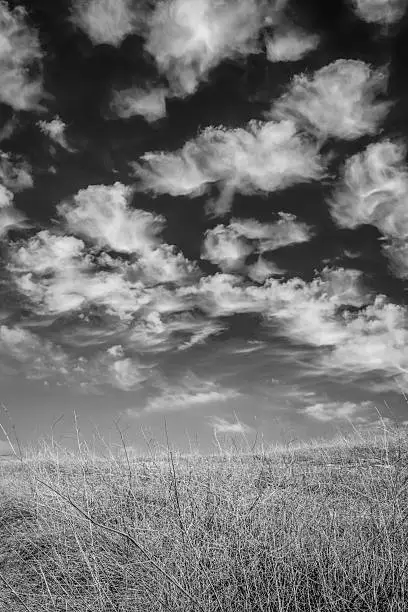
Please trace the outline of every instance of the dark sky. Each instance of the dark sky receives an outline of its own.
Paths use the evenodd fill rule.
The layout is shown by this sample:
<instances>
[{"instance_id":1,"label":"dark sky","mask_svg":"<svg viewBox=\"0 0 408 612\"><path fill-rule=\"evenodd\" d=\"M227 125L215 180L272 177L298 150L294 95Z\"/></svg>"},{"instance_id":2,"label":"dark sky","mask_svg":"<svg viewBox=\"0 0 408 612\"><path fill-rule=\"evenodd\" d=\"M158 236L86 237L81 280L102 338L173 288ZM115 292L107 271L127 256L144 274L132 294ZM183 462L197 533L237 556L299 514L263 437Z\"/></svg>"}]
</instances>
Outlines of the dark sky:
<instances>
[{"instance_id":1,"label":"dark sky","mask_svg":"<svg viewBox=\"0 0 408 612\"><path fill-rule=\"evenodd\" d=\"M118 0L60 1L32 0L28 2L0 2L0 233L2 257L0 351L1 396L24 442L34 443L49 433L56 419L55 432L63 442L72 432L72 411L80 415L84 436L116 440L114 422L119 419L136 450L143 441L142 430L161 440L165 420L173 441L184 449L195 438L204 452L212 447L214 436L262 436L267 443L295 438L328 437L347 427L378 427L379 412L387 422L408 423L404 394L408 389L407 281L408 277L407 64L407 0L304 1L298 0Z\"/></svg>"}]
</instances>

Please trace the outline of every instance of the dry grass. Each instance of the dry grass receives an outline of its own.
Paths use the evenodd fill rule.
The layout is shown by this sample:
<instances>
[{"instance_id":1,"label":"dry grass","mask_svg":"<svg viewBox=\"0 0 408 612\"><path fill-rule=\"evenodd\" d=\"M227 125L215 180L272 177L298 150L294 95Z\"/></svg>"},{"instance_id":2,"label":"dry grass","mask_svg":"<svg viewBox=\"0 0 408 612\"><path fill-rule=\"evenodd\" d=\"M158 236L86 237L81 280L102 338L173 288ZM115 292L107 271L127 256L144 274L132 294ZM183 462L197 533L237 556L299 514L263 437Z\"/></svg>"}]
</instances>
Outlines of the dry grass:
<instances>
[{"instance_id":1,"label":"dry grass","mask_svg":"<svg viewBox=\"0 0 408 612\"><path fill-rule=\"evenodd\" d=\"M408 608L407 562L408 558L408 435L397 430L384 435L338 440L330 445L315 445L257 453L224 452L212 457L165 454L142 458L112 457L100 460L82 448L76 457L69 456L53 445L20 461L0 462L0 610L120 612L157 611L344 612L405 612Z\"/></svg>"}]
</instances>

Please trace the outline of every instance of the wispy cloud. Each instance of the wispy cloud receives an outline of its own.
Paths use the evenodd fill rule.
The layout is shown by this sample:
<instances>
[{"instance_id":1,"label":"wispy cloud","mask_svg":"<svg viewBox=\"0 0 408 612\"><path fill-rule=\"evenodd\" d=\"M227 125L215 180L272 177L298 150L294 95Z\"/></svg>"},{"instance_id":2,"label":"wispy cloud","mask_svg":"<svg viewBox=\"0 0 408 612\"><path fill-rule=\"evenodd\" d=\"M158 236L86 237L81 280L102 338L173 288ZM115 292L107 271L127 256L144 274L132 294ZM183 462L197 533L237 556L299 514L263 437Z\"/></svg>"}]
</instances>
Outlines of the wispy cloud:
<instances>
[{"instance_id":1,"label":"wispy cloud","mask_svg":"<svg viewBox=\"0 0 408 612\"><path fill-rule=\"evenodd\" d=\"M298 28L292 27L280 28L276 29L272 37L266 37L265 41L268 60L272 62L286 62L297 61L303 58L304 56L313 51L319 46L320 38L317 34L310 34Z\"/></svg>"},{"instance_id":2,"label":"wispy cloud","mask_svg":"<svg viewBox=\"0 0 408 612\"><path fill-rule=\"evenodd\" d=\"M0 52L0 101L18 111L43 110L40 102L43 97L43 82L41 74L41 61L43 56L37 31L28 24L26 9L20 6L10 10L6 2L2 0L0 4L0 35L1 39Z\"/></svg>"},{"instance_id":3,"label":"wispy cloud","mask_svg":"<svg viewBox=\"0 0 408 612\"><path fill-rule=\"evenodd\" d=\"M10 229L24 226L25 215L16 209L13 204L14 194L10 191L0 184L0 238L4 237Z\"/></svg>"},{"instance_id":4,"label":"wispy cloud","mask_svg":"<svg viewBox=\"0 0 408 612\"><path fill-rule=\"evenodd\" d=\"M405 14L407 7L407 0L352 0L353 6L356 13L360 18L370 23L375 23L389 25L398 22Z\"/></svg>"},{"instance_id":5,"label":"wispy cloud","mask_svg":"<svg viewBox=\"0 0 408 612\"><path fill-rule=\"evenodd\" d=\"M167 89L163 87L144 88L135 86L125 89L120 89L113 92L110 104L111 111L117 116L123 119L127 119L136 116L143 116L147 122L152 123L166 116L166 97L168 93Z\"/></svg>"},{"instance_id":6,"label":"wispy cloud","mask_svg":"<svg viewBox=\"0 0 408 612\"><path fill-rule=\"evenodd\" d=\"M343 421L347 420L357 423L366 423L368 419L367 412L373 408L373 403L369 401L365 401L360 403L348 402L334 402L318 403L312 404L303 409L302 412L308 416L319 421L324 422Z\"/></svg>"},{"instance_id":7,"label":"wispy cloud","mask_svg":"<svg viewBox=\"0 0 408 612\"><path fill-rule=\"evenodd\" d=\"M286 273L284 270L280 269L277 265L270 261L269 261L262 257L258 257L256 262L247 266L246 271L247 276L252 280L258 283L263 283L268 278L272 276L281 276Z\"/></svg>"},{"instance_id":8,"label":"wispy cloud","mask_svg":"<svg viewBox=\"0 0 408 612\"><path fill-rule=\"evenodd\" d=\"M31 165L23 159L12 155L6 152L0 151L0 179L4 186L15 192L19 192L34 186L34 182Z\"/></svg>"},{"instance_id":9,"label":"wispy cloud","mask_svg":"<svg viewBox=\"0 0 408 612\"><path fill-rule=\"evenodd\" d=\"M18 373L22 371L28 378L37 379L45 379L50 376L64 375L66 372L67 356L61 348L29 331L19 326L12 326L0 325L0 354L2 358L2 367L8 367L10 372Z\"/></svg>"},{"instance_id":10,"label":"wispy cloud","mask_svg":"<svg viewBox=\"0 0 408 612\"><path fill-rule=\"evenodd\" d=\"M213 380L205 380L201 379L192 373L188 373L178 384L171 384L163 383L161 393L150 398L142 410L146 413L182 411L200 405L204 405L214 403L218 404L240 396L240 393L234 389L223 387ZM128 412L129 416L139 415L139 411L131 409Z\"/></svg>"},{"instance_id":11,"label":"wispy cloud","mask_svg":"<svg viewBox=\"0 0 408 612\"><path fill-rule=\"evenodd\" d=\"M232 219L227 226L221 224L212 229L206 231L203 243L201 258L218 265L222 271L228 272L239 271L243 269L246 258L253 252L262 253L276 250L282 247L309 241L315 234L306 223L298 221L294 215L281 212L277 214L279 218L275 223L262 223L254 219ZM257 266L251 269L253 274L261 275L267 271L268 265L263 259L264 263L259 262Z\"/></svg>"},{"instance_id":12,"label":"wispy cloud","mask_svg":"<svg viewBox=\"0 0 408 612\"><path fill-rule=\"evenodd\" d=\"M378 94L385 93L388 77L386 69L374 69L362 61L340 59L316 71L313 75L303 74L295 75L288 89L273 105L266 117L281 120L290 119L296 121L302 129L309 131L320 138L333 137L352 141L366 134L373 135L377 133L381 123L389 111L391 103L377 98Z\"/></svg>"},{"instance_id":13,"label":"wispy cloud","mask_svg":"<svg viewBox=\"0 0 408 612\"><path fill-rule=\"evenodd\" d=\"M256 249L260 254L269 251L274 251L280 248L309 241L315 234L314 230L307 224L298 220L295 215L289 213L279 212L277 221L273 223L261 223L251 219L233 219L230 224L233 229L248 239L256 240Z\"/></svg>"},{"instance_id":14,"label":"wispy cloud","mask_svg":"<svg viewBox=\"0 0 408 612\"><path fill-rule=\"evenodd\" d=\"M139 358L126 356L123 348L119 346L119 351L108 350L104 351L98 350L88 357L71 355L60 346L20 326L12 326L0 325L0 346L1 368L11 374L21 374L30 379L40 380L59 385L65 385L84 391L96 391L107 385L123 391L129 391L139 386L150 377L152 370L150 365L142 363Z\"/></svg>"},{"instance_id":15,"label":"wispy cloud","mask_svg":"<svg viewBox=\"0 0 408 612\"><path fill-rule=\"evenodd\" d=\"M61 147L69 152L73 152L75 151L68 143L65 133L67 127L60 117L56 116L50 121L41 120L37 124L42 133L49 137L50 139Z\"/></svg>"},{"instance_id":16,"label":"wispy cloud","mask_svg":"<svg viewBox=\"0 0 408 612\"><path fill-rule=\"evenodd\" d=\"M215 434L243 434L252 433L253 429L239 420L234 421L236 422L231 422L226 419L219 417L214 416L210 419L209 424L212 428Z\"/></svg>"},{"instance_id":17,"label":"wispy cloud","mask_svg":"<svg viewBox=\"0 0 408 612\"><path fill-rule=\"evenodd\" d=\"M136 176L141 180L140 189L158 194L168 193L173 196L185 196L196 197L206 192L213 183L219 184L220 195L209 208L218 215L223 215L230 209L234 192L246 194L267 193L286 188L297 183L307 182L321 178L324 173L324 162L320 156L318 146L307 137L299 133L293 121L273 122L263 122L251 121L246 128L229 129L210 127L206 129L194 140L188 142L179 150L173 153L145 153L141 158L141 163L133 163Z\"/></svg>"}]
</instances>

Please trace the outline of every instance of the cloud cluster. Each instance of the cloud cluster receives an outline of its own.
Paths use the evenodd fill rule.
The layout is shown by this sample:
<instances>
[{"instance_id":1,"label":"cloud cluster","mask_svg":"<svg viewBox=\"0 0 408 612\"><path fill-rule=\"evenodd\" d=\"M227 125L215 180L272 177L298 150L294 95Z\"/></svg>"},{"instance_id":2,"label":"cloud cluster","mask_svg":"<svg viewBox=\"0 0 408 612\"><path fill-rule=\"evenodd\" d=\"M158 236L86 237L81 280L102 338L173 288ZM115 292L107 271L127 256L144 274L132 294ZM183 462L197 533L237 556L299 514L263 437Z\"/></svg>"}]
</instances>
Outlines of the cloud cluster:
<instances>
[{"instance_id":1,"label":"cloud cluster","mask_svg":"<svg viewBox=\"0 0 408 612\"><path fill-rule=\"evenodd\" d=\"M320 69L310 76L306 74L295 75L288 89L273 105L267 116L273 119L285 120L290 119L296 121L300 127L323 139L331 137L349 140L353 140L365 135L376 134L392 103L377 98L378 94L384 93L387 85L388 76L385 69L374 69L360 60L340 59Z\"/></svg>"},{"instance_id":2,"label":"cloud cluster","mask_svg":"<svg viewBox=\"0 0 408 612\"><path fill-rule=\"evenodd\" d=\"M72 14L72 20L74 24L86 33L94 45L108 44L118 48L127 36L137 30L137 21L139 16L135 9L135 3L131 0L74 0Z\"/></svg>"},{"instance_id":3,"label":"cloud cluster","mask_svg":"<svg viewBox=\"0 0 408 612\"><path fill-rule=\"evenodd\" d=\"M241 276L220 273L201 279L195 288L189 289L202 309L211 317L224 317L239 313L257 313L263 317L266 324L272 324L274 331L295 343L318 348L309 374L337 376L352 380L364 376L381 376L384 381L384 388L395 389L397 384L408 390L408 336L407 313L403 307L390 303L383 295L374 297L361 284L361 271L325 268L312 282L306 282L296 278L283 282L269 277L261 287L243 283Z\"/></svg>"},{"instance_id":4,"label":"cloud cluster","mask_svg":"<svg viewBox=\"0 0 408 612\"><path fill-rule=\"evenodd\" d=\"M11 247L8 268L19 291L30 300L32 306L38 314L59 316L70 313L88 312L109 315L129 324L138 316L148 322L151 312L168 313L182 311L189 308L177 295L174 288L164 289L163 284L183 285L189 277L195 278L197 274L195 267L169 245L162 245L138 258L132 263L105 255L98 255L87 249L83 241L75 237L53 234L48 230L43 230L34 236ZM141 321L133 325L143 325Z\"/></svg>"},{"instance_id":5,"label":"cloud cluster","mask_svg":"<svg viewBox=\"0 0 408 612\"><path fill-rule=\"evenodd\" d=\"M140 179L140 189L158 194L168 193L173 196L187 196L194 197L204 194L214 182L219 185L220 196L214 204L216 214L224 214L229 210L234 192L246 194L267 193L286 188L294 184L319 179L324 175L324 162L319 154L318 146L307 137L299 133L293 121L271 122L251 121L246 128L229 129L210 127L204 130L195 140L189 141L179 150L173 153L147 153L142 156L141 163L133 164L136 176Z\"/></svg>"},{"instance_id":6,"label":"cloud cluster","mask_svg":"<svg viewBox=\"0 0 408 612\"><path fill-rule=\"evenodd\" d=\"M133 353L160 352L172 349L184 350L205 340L223 329L223 325L209 320L199 312L191 313L193 307L189 296L180 294L180 290L196 282L201 274L198 267L173 246L162 242L159 233L164 224L164 219L147 212L129 208L127 189L118 183L110 187L93 186L81 191L69 202L65 202L59 209L62 218L75 235L67 235L60 231L43 230L27 239L22 239L10 245L8 267L14 286L31 305L32 314L50 320L74 315L81 318L81 331L76 327L65 333L64 340L74 347L107 344L115 333L125 335L125 344ZM115 251L115 255L106 252L106 248ZM86 237L86 244L78 235ZM103 321L97 327L94 321ZM6 218L9 226L13 220Z\"/></svg>"},{"instance_id":7,"label":"cloud cluster","mask_svg":"<svg viewBox=\"0 0 408 612\"><path fill-rule=\"evenodd\" d=\"M393 142L388 139L369 145L365 150L349 158L344 165L341 181L329 202L330 212L338 226L352 229L364 224L374 225L390 243L384 246L384 251L391 261L395 274L405 279L408 274L407 243L408 239L408 213L406 204L408 196L408 171L405 165L406 147L402 142Z\"/></svg>"},{"instance_id":8,"label":"cloud cluster","mask_svg":"<svg viewBox=\"0 0 408 612\"><path fill-rule=\"evenodd\" d=\"M182 97L194 93L202 81L206 80L209 71L225 60L245 56L257 50L257 38L265 16L265 3L261 0L227 0L220 2L216 0L162 0L157 3L153 12L148 19L148 32L145 47L154 59L160 72L166 76L173 94Z\"/></svg>"},{"instance_id":9,"label":"cloud cluster","mask_svg":"<svg viewBox=\"0 0 408 612\"><path fill-rule=\"evenodd\" d=\"M87 309L90 305L103 307L120 318L128 318L137 308L136 298L143 296L143 286L129 281L124 274L101 269L93 262L82 241L72 236L61 236L53 234L45 229L28 240L15 245L11 249L8 267L20 292L31 300L33 308L41 315L58 315Z\"/></svg>"},{"instance_id":10,"label":"cloud cluster","mask_svg":"<svg viewBox=\"0 0 408 612\"><path fill-rule=\"evenodd\" d=\"M297 61L303 58L304 56L313 51L319 46L320 38L317 34L310 34L294 27L288 28L277 28L272 37L268 36L265 39L267 58L270 62L286 62Z\"/></svg>"},{"instance_id":11,"label":"cloud cluster","mask_svg":"<svg viewBox=\"0 0 408 612\"><path fill-rule=\"evenodd\" d=\"M402 307L391 303L384 296L378 295L373 303L368 305L356 315L344 315L344 332L342 341L335 346L334 350L324 356L321 361L321 365L327 372L352 378L357 378L363 375L376 373L385 375L384 385L388 384L390 389L396 387L396 380L406 391L408 387L408 323L406 310Z\"/></svg>"},{"instance_id":12,"label":"cloud cluster","mask_svg":"<svg viewBox=\"0 0 408 612\"><path fill-rule=\"evenodd\" d=\"M407 7L407 0L351 0L355 11L358 16L365 21L371 23L376 23L384 25L390 25L399 21L405 14Z\"/></svg>"},{"instance_id":13,"label":"cloud cluster","mask_svg":"<svg viewBox=\"0 0 408 612\"><path fill-rule=\"evenodd\" d=\"M110 106L111 111L120 118L127 119L137 115L142 116L147 122L152 123L166 116L166 97L168 93L167 89L163 87L154 87L150 89L135 86L130 88L113 91Z\"/></svg>"},{"instance_id":14,"label":"cloud cluster","mask_svg":"<svg viewBox=\"0 0 408 612\"><path fill-rule=\"evenodd\" d=\"M114 346L106 351L100 351L90 358L71 356L63 348L23 327L0 325L0 354L2 358L2 367L7 369L8 373L19 374L22 370L29 379L68 385L86 391L96 391L103 386L110 386L124 391L128 391L137 387L147 380L150 375L150 367L134 357L126 357L122 347Z\"/></svg>"},{"instance_id":15,"label":"cloud cluster","mask_svg":"<svg viewBox=\"0 0 408 612\"><path fill-rule=\"evenodd\" d=\"M284 282L269 277L262 286L255 285L245 282L241 276L232 274L220 273L201 278L196 285L180 289L181 294L188 295L205 312L212 317L217 317L248 312L261 314L267 319L273 319L279 322L285 335L295 340L318 346L334 343L342 337L342 326L338 324L337 312L342 305L360 307L369 301L369 295L362 285L360 271L354 270L324 268L320 275L310 282L295 278Z\"/></svg>"},{"instance_id":16,"label":"cloud cluster","mask_svg":"<svg viewBox=\"0 0 408 612\"><path fill-rule=\"evenodd\" d=\"M10 106L17 111L41 110L40 100L43 96L43 82L41 72L42 51L37 31L28 24L26 10L20 6L10 9L6 2L2 0L0 4L0 101Z\"/></svg>"}]
</instances>

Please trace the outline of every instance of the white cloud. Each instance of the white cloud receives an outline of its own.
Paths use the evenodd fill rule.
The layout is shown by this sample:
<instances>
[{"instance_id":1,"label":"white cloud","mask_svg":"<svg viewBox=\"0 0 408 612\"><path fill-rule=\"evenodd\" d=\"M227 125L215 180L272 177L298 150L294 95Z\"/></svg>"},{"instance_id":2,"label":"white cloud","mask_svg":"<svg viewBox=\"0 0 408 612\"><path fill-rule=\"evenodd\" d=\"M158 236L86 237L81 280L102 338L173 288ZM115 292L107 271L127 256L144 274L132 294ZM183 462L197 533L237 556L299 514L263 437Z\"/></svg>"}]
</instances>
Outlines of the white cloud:
<instances>
[{"instance_id":1,"label":"white cloud","mask_svg":"<svg viewBox=\"0 0 408 612\"><path fill-rule=\"evenodd\" d=\"M320 42L320 37L315 34L310 34L294 27L287 29L276 29L272 37L266 37L265 41L268 60L272 62L281 62L298 61L306 55L317 48Z\"/></svg>"},{"instance_id":2,"label":"white cloud","mask_svg":"<svg viewBox=\"0 0 408 612\"><path fill-rule=\"evenodd\" d=\"M210 425L216 435L221 433L226 434L244 434L252 432L252 428L245 424L239 421L231 422L223 418L217 417L215 416L210 419Z\"/></svg>"},{"instance_id":3,"label":"white cloud","mask_svg":"<svg viewBox=\"0 0 408 612\"><path fill-rule=\"evenodd\" d=\"M147 413L160 412L171 412L189 409L194 406L215 403L221 403L240 396L240 393L233 389L229 388L225 388L213 381L207 380L203 380L191 373L184 377L179 384L171 385L164 384L162 393L151 398L144 407L143 411ZM133 411L129 411L130 416Z\"/></svg>"},{"instance_id":4,"label":"white cloud","mask_svg":"<svg viewBox=\"0 0 408 612\"><path fill-rule=\"evenodd\" d=\"M208 338L221 332L225 327L218 322L206 319L205 317L191 314L188 310L184 311L163 314L157 309L159 305L155 304L151 311L139 319L129 330L127 338L127 343L134 351L145 352L182 351L186 350L198 344L204 343ZM188 309L188 304L180 303L179 309Z\"/></svg>"},{"instance_id":5,"label":"white cloud","mask_svg":"<svg viewBox=\"0 0 408 612\"><path fill-rule=\"evenodd\" d=\"M146 374L139 364L135 363L134 359L124 358L112 362L109 366L108 370L110 377L112 386L113 386L126 391L138 386L147 379Z\"/></svg>"},{"instance_id":6,"label":"white cloud","mask_svg":"<svg viewBox=\"0 0 408 612\"><path fill-rule=\"evenodd\" d=\"M296 278L283 283L275 279L268 279L260 290L266 294L267 304L265 311L266 318L279 322L282 331L286 336L295 341L309 344L313 346L337 346L348 336L338 312L341 306L351 306L360 307L368 302L368 294L361 285L361 272L354 270L348 270L340 268L335 270L325 268L319 276L309 283Z\"/></svg>"},{"instance_id":7,"label":"white cloud","mask_svg":"<svg viewBox=\"0 0 408 612\"><path fill-rule=\"evenodd\" d=\"M19 192L29 188L33 187L34 183L32 176L32 170L30 165L21 159L15 158L8 153L0 151L0 179L4 186L14 192Z\"/></svg>"},{"instance_id":8,"label":"white cloud","mask_svg":"<svg viewBox=\"0 0 408 612\"><path fill-rule=\"evenodd\" d=\"M368 145L365 150L354 155L346 161L341 182L330 202L331 215L340 227L355 228L363 224L375 225L380 231L388 236L397 238L408 237L408 214L406 210L405 202L408 195L408 172L405 166L406 148L404 144L388 140L385 140Z\"/></svg>"},{"instance_id":9,"label":"white cloud","mask_svg":"<svg viewBox=\"0 0 408 612\"><path fill-rule=\"evenodd\" d=\"M46 274L50 272L65 271L70 268L86 268L88 264L84 255L84 242L72 236L60 236L52 234L49 230L42 230L37 234L25 243L17 244L12 255L13 267L18 270L29 271L35 274Z\"/></svg>"},{"instance_id":10,"label":"white cloud","mask_svg":"<svg viewBox=\"0 0 408 612\"><path fill-rule=\"evenodd\" d=\"M86 33L94 45L107 44L111 45L115 47L119 47L124 39L130 34L137 31L137 20L140 16L137 13L132 0L74 0L73 6L72 19L73 23Z\"/></svg>"},{"instance_id":11,"label":"white cloud","mask_svg":"<svg viewBox=\"0 0 408 612\"><path fill-rule=\"evenodd\" d=\"M280 276L286 273L282 270L274 263L264 259L263 257L259 257L255 263L247 266L246 271L247 276L252 280L259 283L263 283L265 280L271 276Z\"/></svg>"},{"instance_id":12,"label":"white cloud","mask_svg":"<svg viewBox=\"0 0 408 612\"><path fill-rule=\"evenodd\" d=\"M210 320L199 319L195 326L190 326L190 329L187 324L183 330L190 332L190 337L187 341L180 345L178 345L178 350L183 351L197 345L203 345L210 337L220 334L225 328L225 326L218 322Z\"/></svg>"},{"instance_id":13,"label":"white cloud","mask_svg":"<svg viewBox=\"0 0 408 612\"><path fill-rule=\"evenodd\" d=\"M44 120L39 121L37 124L42 133L46 135L53 141L66 150L70 152L75 152L69 145L67 141L65 133L67 125L62 121L60 117L56 116L55 118L48 122Z\"/></svg>"},{"instance_id":14,"label":"white cloud","mask_svg":"<svg viewBox=\"0 0 408 612\"><path fill-rule=\"evenodd\" d=\"M212 317L221 317L241 313L264 312L267 304L267 297L264 292L259 290L259 288L252 285L243 284L242 277L238 275L222 273L218 273L203 278L194 286L180 290L182 295L187 296L194 300L198 307Z\"/></svg>"},{"instance_id":15,"label":"white cloud","mask_svg":"<svg viewBox=\"0 0 408 612\"><path fill-rule=\"evenodd\" d=\"M400 20L404 15L407 8L407 0L351 0L357 15L362 19L370 23L377 23L386 25L390 25Z\"/></svg>"},{"instance_id":16,"label":"white cloud","mask_svg":"<svg viewBox=\"0 0 408 612\"><path fill-rule=\"evenodd\" d=\"M264 223L260 223L254 220L243 220L233 219L230 225L243 236L257 240L257 248L258 252L262 253L275 250L289 245L302 243L310 240L314 235L313 229L305 223L297 221L296 215L288 213L278 212L278 221L268 224Z\"/></svg>"},{"instance_id":17,"label":"white cloud","mask_svg":"<svg viewBox=\"0 0 408 612\"><path fill-rule=\"evenodd\" d=\"M218 2L214 0L162 0L157 3L154 11L149 20L149 32L146 42L145 48L154 58L160 72L166 75L173 93L178 96L191 95L207 77L210 70L218 65L221 61L247 55L257 50L257 37L265 16L264 11L264 2L257 0L243 0Z\"/></svg>"},{"instance_id":18,"label":"white cloud","mask_svg":"<svg viewBox=\"0 0 408 612\"><path fill-rule=\"evenodd\" d=\"M346 420L358 423L365 423L367 420L366 411L374 406L371 401L365 401L359 404L352 402L336 402L316 403L308 406L302 410L303 413L321 422L328 422Z\"/></svg>"},{"instance_id":19,"label":"white cloud","mask_svg":"<svg viewBox=\"0 0 408 612\"><path fill-rule=\"evenodd\" d=\"M135 86L127 89L117 90L113 92L110 104L110 108L119 118L127 119L136 115L143 116L146 121L150 123L154 122L166 116L166 97L168 93L167 89L163 87L155 87L148 89Z\"/></svg>"},{"instance_id":20,"label":"white cloud","mask_svg":"<svg viewBox=\"0 0 408 612\"><path fill-rule=\"evenodd\" d=\"M173 245L161 244L154 248L144 250L142 255L138 259L136 263L132 265L132 269L139 274L144 283L148 285L162 283L175 283L179 285L196 279L200 273L195 263L190 261L179 251Z\"/></svg>"},{"instance_id":21,"label":"white cloud","mask_svg":"<svg viewBox=\"0 0 408 612\"><path fill-rule=\"evenodd\" d=\"M320 69L311 76L305 74L295 75L288 89L273 105L267 116L274 119L291 119L297 121L300 127L307 130L321 138L333 137L352 141L364 135L376 134L390 107L390 102L376 100L377 94L385 92L388 76L385 69L373 69L363 61L340 59Z\"/></svg>"},{"instance_id":22,"label":"white cloud","mask_svg":"<svg viewBox=\"0 0 408 612\"><path fill-rule=\"evenodd\" d=\"M108 247L118 252L125 253L142 253L158 244L157 234L162 230L164 223L164 218L146 211L130 208L129 203L133 190L129 187L117 182L113 186L93 185L81 190L73 197L72 201L61 204L57 207L60 215L66 220L69 230L82 236L89 238L101 247Z\"/></svg>"},{"instance_id":23,"label":"white cloud","mask_svg":"<svg viewBox=\"0 0 408 612\"><path fill-rule=\"evenodd\" d=\"M319 154L318 146L307 137L299 133L293 121L273 122L265 122L251 121L246 128L229 129L211 127L207 128L194 140L187 142L180 150L173 153L145 153L141 159L142 163L133 164L136 175L141 179L140 188L157 194L168 193L173 196L187 196L194 197L204 194L213 183L219 183L221 194L213 205L217 214L224 214L230 208L232 199L235 192L246 194L267 193L286 188L294 184L318 179L324 175L323 161Z\"/></svg>"},{"instance_id":24,"label":"white cloud","mask_svg":"<svg viewBox=\"0 0 408 612\"><path fill-rule=\"evenodd\" d=\"M228 226L218 224L215 228L206 231L203 245L201 258L218 265L222 271L229 272L242 269L247 256L254 251L261 253L278 249L287 246L308 241L314 235L310 227L305 223L297 221L294 215L280 212L278 221L274 223L262 223L253 219L232 219ZM261 263L253 269L253 273L261 273ZM263 270L266 273L267 267L264 261Z\"/></svg>"},{"instance_id":25,"label":"white cloud","mask_svg":"<svg viewBox=\"0 0 408 612\"><path fill-rule=\"evenodd\" d=\"M218 225L214 228L206 231L202 249L201 258L218 265L224 271L228 271L239 270L243 265L247 256L251 253L253 249L231 226Z\"/></svg>"},{"instance_id":26,"label":"white cloud","mask_svg":"<svg viewBox=\"0 0 408 612\"><path fill-rule=\"evenodd\" d=\"M39 39L37 31L29 26L27 22L27 12L22 6L10 10L5 2L1 0L0 5L0 101L10 106L17 111L41 110L40 101L43 96L43 84L40 72L42 55ZM37 75L32 71L36 68Z\"/></svg>"},{"instance_id":27,"label":"white cloud","mask_svg":"<svg viewBox=\"0 0 408 612\"><path fill-rule=\"evenodd\" d=\"M25 216L13 206L13 199L14 197L11 191L10 191L0 184L0 238L2 238L8 233L9 229L21 227L24 227Z\"/></svg>"},{"instance_id":28,"label":"white cloud","mask_svg":"<svg viewBox=\"0 0 408 612\"><path fill-rule=\"evenodd\" d=\"M404 278L408 273L406 242L408 238L408 213L406 204L408 196L408 172L405 165L406 147L402 142L393 142L388 139L369 145L365 150L351 157L345 163L341 182L329 202L331 215L338 226L352 229L364 224L370 224L376 227L390 243L384 246L384 251L391 261L395 273Z\"/></svg>"},{"instance_id":29,"label":"white cloud","mask_svg":"<svg viewBox=\"0 0 408 612\"><path fill-rule=\"evenodd\" d=\"M382 249L385 254L390 260L390 269L395 276L402 279L408 279L408 240L404 239L405 240L392 239L389 244L383 244Z\"/></svg>"}]
</instances>

